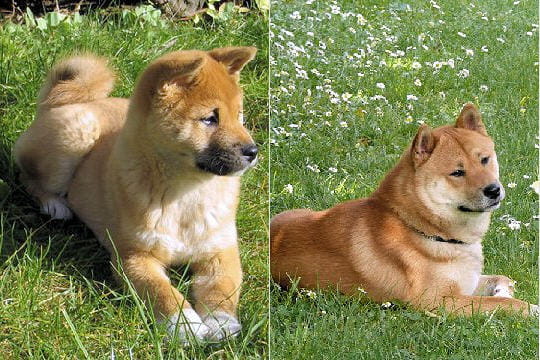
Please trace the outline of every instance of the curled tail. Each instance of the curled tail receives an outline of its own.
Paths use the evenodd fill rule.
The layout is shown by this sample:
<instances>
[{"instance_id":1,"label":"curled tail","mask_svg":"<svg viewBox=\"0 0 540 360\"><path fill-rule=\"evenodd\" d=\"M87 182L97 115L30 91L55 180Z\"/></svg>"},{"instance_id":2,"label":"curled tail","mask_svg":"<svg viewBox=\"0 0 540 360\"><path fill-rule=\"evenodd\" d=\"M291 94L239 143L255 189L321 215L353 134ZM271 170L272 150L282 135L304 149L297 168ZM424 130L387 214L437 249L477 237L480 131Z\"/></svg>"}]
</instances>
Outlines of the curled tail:
<instances>
[{"instance_id":1,"label":"curled tail","mask_svg":"<svg viewBox=\"0 0 540 360\"><path fill-rule=\"evenodd\" d=\"M112 90L114 85L115 75L107 65L106 59L92 55L82 55L68 58L58 63L51 69L45 82L40 91L38 98L38 106L55 107L71 104L89 102L95 100L106 98Z\"/></svg>"}]
</instances>

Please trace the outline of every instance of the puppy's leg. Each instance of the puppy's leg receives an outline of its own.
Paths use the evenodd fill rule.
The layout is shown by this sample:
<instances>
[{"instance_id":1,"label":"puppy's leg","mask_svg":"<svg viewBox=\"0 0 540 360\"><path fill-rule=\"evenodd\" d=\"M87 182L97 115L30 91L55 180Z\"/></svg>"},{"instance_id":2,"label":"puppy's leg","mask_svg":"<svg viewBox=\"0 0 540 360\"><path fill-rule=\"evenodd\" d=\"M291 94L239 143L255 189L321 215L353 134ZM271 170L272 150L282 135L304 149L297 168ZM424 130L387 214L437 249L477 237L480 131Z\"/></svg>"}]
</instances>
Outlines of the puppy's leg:
<instances>
[{"instance_id":1,"label":"puppy's leg","mask_svg":"<svg viewBox=\"0 0 540 360\"><path fill-rule=\"evenodd\" d=\"M49 215L54 219L69 219L72 215L65 198L75 171L77 167L86 154L91 150L100 134L100 126L97 118L92 112L81 110L76 110L72 107L61 107L41 111L35 121L17 141L14 148L15 160L21 170L21 181L25 186L28 192L38 200L41 212Z\"/></svg>"},{"instance_id":2,"label":"puppy's leg","mask_svg":"<svg viewBox=\"0 0 540 360\"><path fill-rule=\"evenodd\" d=\"M486 296L504 297L509 298L513 298L515 282L509 278L505 276L501 275L481 275L479 281L477 288L475 290L473 295Z\"/></svg>"},{"instance_id":3,"label":"puppy's leg","mask_svg":"<svg viewBox=\"0 0 540 360\"><path fill-rule=\"evenodd\" d=\"M32 176L26 172L27 168L21 167L21 174L20 179L28 192L37 199L40 205L40 212L43 214L48 214L54 219L66 220L72 218L72 211L68 208L65 196L65 191L67 191L67 186L61 189L64 191L61 194L46 190L41 183L37 176Z\"/></svg>"},{"instance_id":4,"label":"puppy's leg","mask_svg":"<svg viewBox=\"0 0 540 360\"><path fill-rule=\"evenodd\" d=\"M195 308L202 317L205 323L210 329L208 338L212 340L220 340L228 336L235 335L241 330L241 326L236 316L236 310L239 298L240 289L242 278L241 266L238 252L238 248L234 246L221 251L207 261L196 263L192 265L194 272L194 281L192 286L193 296L195 300Z\"/></svg>"},{"instance_id":5,"label":"puppy's leg","mask_svg":"<svg viewBox=\"0 0 540 360\"><path fill-rule=\"evenodd\" d=\"M418 307L420 307L426 310L432 310L442 306L449 312L455 314L469 316L475 313L481 312L486 312L500 310L517 313L527 316L538 315L538 306L517 299L488 296L475 296L455 295L453 296L446 296L430 302L425 302Z\"/></svg>"},{"instance_id":6,"label":"puppy's leg","mask_svg":"<svg viewBox=\"0 0 540 360\"><path fill-rule=\"evenodd\" d=\"M155 316L160 321L165 322L168 330L170 340L176 339L184 344L188 344L190 338L202 339L206 337L209 330L200 317L185 299L171 283L164 266L160 262L150 255L142 253L137 253L123 258L122 260L124 271L127 277L132 283L139 296L146 301L152 304Z\"/></svg>"}]
</instances>

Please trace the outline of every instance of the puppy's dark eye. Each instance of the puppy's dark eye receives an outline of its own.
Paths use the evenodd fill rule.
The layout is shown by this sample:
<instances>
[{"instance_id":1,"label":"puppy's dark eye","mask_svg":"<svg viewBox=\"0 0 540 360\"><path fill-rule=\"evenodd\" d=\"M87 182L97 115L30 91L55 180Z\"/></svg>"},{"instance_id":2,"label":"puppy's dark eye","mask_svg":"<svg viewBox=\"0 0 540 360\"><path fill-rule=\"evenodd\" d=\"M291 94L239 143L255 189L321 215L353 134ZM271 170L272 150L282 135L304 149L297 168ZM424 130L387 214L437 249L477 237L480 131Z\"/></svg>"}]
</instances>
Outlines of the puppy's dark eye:
<instances>
[{"instance_id":1,"label":"puppy's dark eye","mask_svg":"<svg viewBox=\"0 0 540 360\"><path fill-rule=\"evenodd\" d=\"M219 116L217 111L214 111L210 116L203 118L200 121L204 123L205 125L210 126L214 126L218 125L219 121Z\"/></svg>"},{"instance_id":2,"label":"puppy's dark eye","mask_svg":"<svg viewBox=\"0 0 540 360\"><path fill-rule=\"evenodd\" d=\"M460 169L459 169L455 171L450 174L450 176L456 177L460 177L465 176L465 171Z\"/></svg>"},{"instance_id":3,"label":"puppy's dark eye","mask_svg":"<svg viewBox=\"0 0 540 360\"><path fill-rule=\"evenodd\" d=\"M481 159L481 163L482 165L486 165L489 161L489 157L484 157Z\"/></svg>"}]
</instances>

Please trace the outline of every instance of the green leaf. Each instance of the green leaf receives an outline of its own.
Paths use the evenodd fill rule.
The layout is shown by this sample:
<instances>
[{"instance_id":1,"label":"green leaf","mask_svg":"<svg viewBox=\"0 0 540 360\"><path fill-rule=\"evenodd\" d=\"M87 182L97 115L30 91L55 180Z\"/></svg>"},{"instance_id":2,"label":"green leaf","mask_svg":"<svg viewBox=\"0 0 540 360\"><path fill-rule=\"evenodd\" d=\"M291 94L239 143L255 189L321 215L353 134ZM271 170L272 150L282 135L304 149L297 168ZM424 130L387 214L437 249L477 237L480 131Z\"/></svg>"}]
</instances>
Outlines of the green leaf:
<instances>
[{"instance_id":1,"label":"green leaf","mask_svg":"<svg viewBox=\"0 0 540 360\"><path fill-rule=\"evenodd\" d=\"M35 17L33 13L30 8L26 8L26 11L24 16L25 22L27 26L34 27L36 26L36 22Z\"/></svg>"},{"instance_id":2,"label":"green leaf","mask_svg":"<svg viewBox=\"0 0 540 360\"><path fill-rule=\"evenodd\" d=\"M235 5L231 2L228 2L221 4L219 8L219 19L225 21L231 18L232 15L234 11Z\"/></svg>"},{"instance_id":3,"label":"green leaf","mask_svg":"<svg viewBox=\"0 0 540 360\"><path fill-rule=\"evenodd\" d=\"M210 9L207 9L206 14L213 18L213 19L217 19L219 18L219 14L216 10L212 9L208 8Z\"/></svg>"},{"instance_id":4,"label":"green leaf","mask_svg":"<svg viewBox=\"0 0 540 360\"><path fill-rule=\"evenodd\" d=\"M43 18L37 18L36 21L36 26L38 29L43 31L47 29L48 28L47 23L47 21Z\"/></svg>"},{"instance_id":5,"label":"green leaf","mask_svg":"<svg viewBox=\"0 0 540 360\"><path fill-rule=\"evenodd\" d=\"M270 8L270 1L268 0L255 0L255 2L257 6L257 8L263 12L268 12Z\"/></svg>"},{"instance_id":6,"label":"green leaf","mask_svg":"<svg viewBox=\"0 0 540 360\"><path fill-rule=\"evenodd\" d=\"M146 6L139 6L134 9L134 12L137 17L139 17L143 14L144 14L146 10L145 7Z\"/></svg>"},{"instance_id":7,"label":"green leaf","mask_svg":"<svg viewBox=\"0 0 540 360\"><path fill-rule=\"evenodd\" d=\"M47 23L50 27L54 27L58 26L65 18L67 16L63 14L58 12L51 12L46 14L45 18L47 22Z\"/></svg>"},{"instance_id":8,"label":"green leaf","mask_svg":"<svg viewBox=\"0 0 540 360\"><path fill-rule=\"evenodd\" d=\"M81 15L77 12L73 14L73 16L72 20L74 24L82 23L82 19Z\"/></svg>"}]
</instances>

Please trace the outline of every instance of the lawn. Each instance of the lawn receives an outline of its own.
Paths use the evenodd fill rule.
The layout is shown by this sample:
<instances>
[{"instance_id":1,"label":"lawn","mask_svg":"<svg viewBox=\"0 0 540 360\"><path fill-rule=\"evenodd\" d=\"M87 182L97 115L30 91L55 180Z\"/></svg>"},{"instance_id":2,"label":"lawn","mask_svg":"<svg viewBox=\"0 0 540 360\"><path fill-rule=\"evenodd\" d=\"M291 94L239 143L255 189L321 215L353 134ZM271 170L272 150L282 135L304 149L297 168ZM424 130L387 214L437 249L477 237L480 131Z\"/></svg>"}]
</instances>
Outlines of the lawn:
<instances>
[{"instance_id":1,"label":"lawn","mask_svg":"<svg viewBox=\"0 0 540 360\"><path fill-rule=\"evenodd\" d=\"M291 1L274 2L270 27L271 121L271 215L293 208L325 209L339 202L369 195L397 160L423 122L435 127L453 122L464 102L475 102L481 109L487 129L496 142L503 186L508 194L500 209L494 212L490 229L484 240L485 273L505 274L517 281L516 297L538 304L538 196L531 186L538 178L538 3L534 1L372 1ZM293 289L285 291L273 286L271 290L271 354L273 359L538 359L538 320L502 314L478 315L468 319L437 314L426 314L401 306L384 309L374 302L353 300L338 294Z\"/></svg>"},{"instance_id":2,"label":"lawn","mask_svg":"<svg viewBox=\"0 0 540 360\"><path fill-rule=\"evenodd\" d=\"M143 7L121 13L112 11L94 12L81 17L73 15L59 23L55 15L31 25L35 19L28 19L26 24L0 23L0 228L0 359L23 359L30 358L63 359L81 358L134 359L258 358L266 355L268 330L267 249L268 157L265 151L267 147L268 22L255 9L246 14L233 13L226 21L174 22L164 19L153 8ZM123 291L113 281L107 252L99 245L89 230L76 219L68 222L52 221L42 215L18 181L18 172L12 160L11 149L16 138L32 121L35 113L37 93L47 71L56 60L75 51L90 51L109 57L118 73L117 87L112 95L130 97L138 73L153 59L169 51L184 49L208 49L230 45L251 45L259 47L257 58L244 69L241 79L245 94L244 106L246 122L261 147L260 164L243 178L243 193L237 222L245 282L242 290L239 314L244 329L238 338L219 345L181 347L163 342L164 329L152 325L150 313L132 293ZM189 277L182 279L185 272L181 268L175 277L181 290L189 287Z\"/></svg>"}]
</instances>

